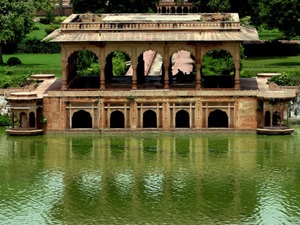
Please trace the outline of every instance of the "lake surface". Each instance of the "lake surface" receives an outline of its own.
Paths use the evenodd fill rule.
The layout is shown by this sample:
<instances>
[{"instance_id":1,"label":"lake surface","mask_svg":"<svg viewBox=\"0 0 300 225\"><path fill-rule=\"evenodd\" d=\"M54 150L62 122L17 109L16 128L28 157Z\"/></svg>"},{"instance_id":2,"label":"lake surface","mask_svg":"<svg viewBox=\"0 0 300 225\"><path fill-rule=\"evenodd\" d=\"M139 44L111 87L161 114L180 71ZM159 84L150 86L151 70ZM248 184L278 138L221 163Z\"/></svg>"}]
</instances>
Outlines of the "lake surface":
<instances>
[{"instance_id":1,"label":"lake surface","mask_svg":"<svg viewBox=\"0 0 300 225\"><path fill-rule=\"evenodd\" d=\"M300 218L300 129L296 127L296 132L289 136L258 136L254 134L188 134L184 133L152 134L54 134L32 137L11 137L4 134L4 129L0 129L0 224L162 224L282 224L299 224Z\"/></svg>"}]
</instances>

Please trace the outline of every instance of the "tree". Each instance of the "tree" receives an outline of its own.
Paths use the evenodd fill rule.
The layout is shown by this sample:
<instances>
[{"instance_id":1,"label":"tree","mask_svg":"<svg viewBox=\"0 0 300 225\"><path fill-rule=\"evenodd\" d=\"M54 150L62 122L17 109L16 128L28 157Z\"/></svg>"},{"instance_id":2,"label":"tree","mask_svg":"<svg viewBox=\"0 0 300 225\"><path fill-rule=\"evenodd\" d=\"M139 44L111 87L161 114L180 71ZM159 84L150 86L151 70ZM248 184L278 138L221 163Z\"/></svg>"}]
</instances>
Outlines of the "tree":
<instances>
[{"instance_id":1,"label":"tree","mask_svg":"<svg viewBox=\"0 0 300 225\"><path fill-rule=\"evenodd\" d=\"M102 13L106 11L106 9L108 2L107 0L71 0L71 2L70 2L73 8L73 12L76 13L88 13L86 12L93 13Z\"/></svg>"},{"instance_id":2,"label":"tree","mask_svg":"<svg viewBox=\"0 0 300 225\"><path fill-rule=\"evenodd\" d=\"M0 0L0 22L1 26L0 33L0 64L3 64L2 48L7 42L20 41L26 34L30 32L31 28L33 25L33 15L31 11L32 10L31 5L25 0Z\"/></svg>"},{"instance_id":3,"label":"tree","mask_svg":"<svg viewBox=\"0 0 300 225\"><path fill-rule=\"evenodd\" d=\"M262 0L257 3L257 2L253 4L254 10L254 15L252 16L253 22L257 25L262 25L260 24L266 25L267 28L272 29L277 28L284 33L287 38L295 36L300 35L300 7L299 0ZM250 0L254 2L256 0Z\"/></svg>"}]
</instances>

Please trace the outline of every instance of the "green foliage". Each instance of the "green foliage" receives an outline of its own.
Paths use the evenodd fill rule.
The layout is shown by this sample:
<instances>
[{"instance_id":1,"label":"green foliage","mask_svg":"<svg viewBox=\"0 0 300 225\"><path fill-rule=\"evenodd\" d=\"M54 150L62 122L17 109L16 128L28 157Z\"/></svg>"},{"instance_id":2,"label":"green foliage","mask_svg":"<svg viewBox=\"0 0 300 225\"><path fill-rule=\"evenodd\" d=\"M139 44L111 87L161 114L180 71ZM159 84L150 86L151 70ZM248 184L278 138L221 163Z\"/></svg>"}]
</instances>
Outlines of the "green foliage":
<instances>
[{"instance_id":1,"label":"green foliage","mask_svg":"<svg viewBox=\"0 0 300 225\"><path fill-rule=\"evenodd\" d=\"M6 126L10 126L11 124L11 117L8 115L0 115L0 127Z\"/></svg>"},{"instance_id":2,"label":"green foliage","mask_svg":"<svg viewBox=\"0 0 300 225\"><path fill-rule=\"evenodd\" d=\"M17 52L24 53L35 53L33 54L40 53L47 53L51 54L56 53L60 53L61 49L60 45L58 43L50 42L44 41L46 42L42 42L37 38L33 37L30 37L23 39L18 46L17 51Z\"/></svg>"},{"instance_id":3,"label":"green foliage","mask_svg":"<svg viewBox=\"0 0 300 225\"><path fill-rule=\"evenodd\" d=\"M234 67L233 58L230 53L224 50L213 50L209 52L203 57L202 64L202 71L203 75L229 75L233 73L234 71Z\"/></svg>"},{"instance_id":4,"label":"green foliage","mask_svg":"<svg viewBox=\"0 0 300 225\"><path fill-rule=\"evenodd\" d=\"M54 24L59 24L64 21L67 17L65 16L56 16L53 21Z\"/></svg>"},{"instance_id":5,"label":"green foliage","mask_svg":"<svg viewBox=\"0 0 300 225\"><path fill-rule=\"evenodd\" d=\"M14 69L13 71L12 67L7 66L6 68L5 66L5 74L8 75L12 75L14 73Z\"/></svg>"},{"instance_id":6,"label":"green foliage","mask_svg":"<svg viewBox=\"0 0 300 225\"><path fill-rule=\"evenodd\" d=\"M78 52L77 57L77 62L76 60L77 68L77 75L81 76L94 75L100 75L100 68L97 57L96 56L93 52L86 50L82 50Z\"/></svg>"},{"instance_id":7,"label":"green foliage","mask_svg":"<svg viewBox=\"0 0 300 225\"><path fill-rule=\"evenodd\" d=\"M7 60L7 64L10 66L18 65L22 63L20 59L17 57L11 57Z\"/></svg>"},{"instance_id":8,"label":"green foliage","mask_svg":"<svg viewBox=\"0 0 300 225\"><path fill-rule=\"evenodd\" d=\"M272 29L277 28L284 33L287 38L295 36L300 35L300 7L299 0L280 0L282 1L274 0L262 0L257 2L251 7L254 7L253 22L257 25L265 25L268 29ZM254 0L250 2L255 2Z\"/></svg>"},{"instance_id":9,"label":"green foliage","mask_svg":"<svg viewBox=\"0 0 300 225\"><path fill-rule=\"evenodd\" d=\"M277 85L284 86L296 86L300 85L300 71L293 73L289 73L283 72L281 76L275 76L270 79L270 81L276 83Z\"/></svg>"},{"instance_id":10,"label":"green foliage","mask_svg":"<svg viewBox=\"0 0 300 225\"><path fill-rule=\"evenodd\" d=\"M48 35L52 33L54 31L60 27L61 26L51 26L47 28L45 28L46 35L47 34Z\"/></svg>"},{"instance_id":11,"label":"green foliage","mask_svg":"<svg viewBox=\"0 0 300 225\"><path fill-rule=\"evenodd\" d=\"M9 42L18 42L28 33L29 33L33 25L33 16L31 4L29 4L27 0L18 0L20 1L15 0L11 1L12 0L0 0L0 22L1 26L0 33L0 49L4 45ZM4 63L3 62L3 58L0 50L0 64Z\"/></svg>"},{"instance_id":12,"label":"green foliage","mask_svg":"<svg viewBox=\"0 0 300 225\"><path fill-rule=\"evenodd\" d=\"M5 88L13 87L26 86L24 85L29 83L27 81L28 76L22 75L24 76L0 76L0 88L7 89Z\"/></svg>"},{"instance_id":13,"label":"green foliage","mask_svg":"<svg viewBox=\"0 0 300 225\"><path fill-rule=\"evenodd\" d=\"M130 66L125 63L130 60L129 56L125 53L121 51L115 51L113 55L112 61L113 67L113 76L120 76L125 75L129 67Z\"/></svg>"}]
</instances>

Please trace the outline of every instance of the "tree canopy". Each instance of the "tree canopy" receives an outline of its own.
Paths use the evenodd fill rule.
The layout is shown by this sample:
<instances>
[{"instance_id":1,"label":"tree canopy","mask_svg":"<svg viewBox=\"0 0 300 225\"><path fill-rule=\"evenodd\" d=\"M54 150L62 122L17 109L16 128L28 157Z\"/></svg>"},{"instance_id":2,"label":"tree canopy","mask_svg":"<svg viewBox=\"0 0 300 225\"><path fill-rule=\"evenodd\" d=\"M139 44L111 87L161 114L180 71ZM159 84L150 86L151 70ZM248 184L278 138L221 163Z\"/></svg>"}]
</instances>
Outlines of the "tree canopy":
<instances>
[{"instance_id":1,"label":"tree canopy","mask_svg":"<svg viewBox=\"0 0 300 225\"><path fill-rule=\"evenodd\" d=\"M32 1L24 0L0 0L0 22L1 26L0 33L0 64L3 64L2 52L2 48L5 44L14 42L18 42L22 40L31 30L33 26L34 22L33 20L35 12L41 9L49 9L50 3L48 0L30 0Z\"/></svg>"}]
</instances>

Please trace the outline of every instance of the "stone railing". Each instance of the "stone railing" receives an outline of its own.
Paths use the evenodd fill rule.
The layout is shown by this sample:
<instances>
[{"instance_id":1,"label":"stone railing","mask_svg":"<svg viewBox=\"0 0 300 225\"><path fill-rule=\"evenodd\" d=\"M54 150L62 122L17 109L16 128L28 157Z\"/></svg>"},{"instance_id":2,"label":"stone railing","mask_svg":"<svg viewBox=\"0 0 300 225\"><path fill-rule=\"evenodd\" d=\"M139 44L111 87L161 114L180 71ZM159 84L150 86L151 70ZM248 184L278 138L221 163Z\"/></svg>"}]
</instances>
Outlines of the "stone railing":
<instances>
[{"instance_id":1,"label":"stone railing","mask_svg":"<svg viewBox=\"0 0 300 225\"><path fill-rule=\"evenodd\" d=\"M269 90L263 91L258 92L257 97L262 98L270 99L275 98L280 99L291 98L295 98L296 96L296 90L294 89L282 89L280 90L273 91Z\"/></svg>"},{"instance_id":2,"label":"stone railing","mask_svg":"<svg viewBox=\"0 0 300 225\"><path fill-rule=\"evenodd\" d=\"M181 30L209 30L213 29L220 30L240 30L240 23L238 22L179 22L161 22L163 23L155 22L122 22L80 22L62 23L61 28L62 32L64 31L81 30L104 31L119 30L117 31L150 30L172 30L176 31Z\"/></svg>"},{"instance_id":3,"label":"stone railing","mask_svg":"<svg viewBox=\"0 0 300 225\"><path fill-rule=\"evenodd\" d=\"M255 97L259 94L257 90L156 90L150 93L149 90L142 90L114 91L114 90L110 91L106 90L107 91L96 91L92 90L88 91L76 90L68 90L64 91L48 91L48 97L124 97L128 96L141 97L162 97L160 98L167 97L241 97Z\"/></svg>"}]
</instances>

